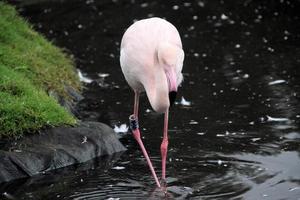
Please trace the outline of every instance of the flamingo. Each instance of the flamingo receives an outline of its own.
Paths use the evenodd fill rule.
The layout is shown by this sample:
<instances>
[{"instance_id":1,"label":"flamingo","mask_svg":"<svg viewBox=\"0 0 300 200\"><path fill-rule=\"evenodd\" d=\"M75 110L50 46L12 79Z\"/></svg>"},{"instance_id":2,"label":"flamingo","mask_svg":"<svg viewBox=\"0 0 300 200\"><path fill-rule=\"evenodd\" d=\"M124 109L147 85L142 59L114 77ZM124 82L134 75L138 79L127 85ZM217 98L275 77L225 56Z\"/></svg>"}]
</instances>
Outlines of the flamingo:
<instances>
[{"instance_id":1,"label":"flamingo","mask_svg":"<svg viewBox=\"0 0 300 200\"><path fill-rule=\"evenodd\" d=\"M148 165L158 187L162 187L160 183L147 152L141 139L140 132L138 126L138 120L139 98L141 92L146 92L150 104L154 111L164 114L164 118L163 139L160 147L162 160L162 183L166 183L166 163L168 144L168 129L169 107L174 103L178 87L183 79L182 70L184 57L184 53L179 33L174 25L167 21L157 17L137 21L126 30L121 41L120 56L120 63L122 71L127 82L134 92L134 106L133 115L130 116L132 134L141 148Z\"/></svg>"}]
</instances>

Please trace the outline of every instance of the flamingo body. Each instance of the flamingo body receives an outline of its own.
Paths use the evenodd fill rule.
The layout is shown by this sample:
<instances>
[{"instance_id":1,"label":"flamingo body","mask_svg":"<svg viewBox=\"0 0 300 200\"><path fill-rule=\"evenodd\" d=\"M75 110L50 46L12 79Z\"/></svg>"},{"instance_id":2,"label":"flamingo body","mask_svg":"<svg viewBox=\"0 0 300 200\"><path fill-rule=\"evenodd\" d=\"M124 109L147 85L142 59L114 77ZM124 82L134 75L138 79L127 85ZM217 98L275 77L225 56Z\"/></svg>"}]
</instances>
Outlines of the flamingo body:
<instances>
[{"instance_id":1,"label":"flamingo body","mask_svg":"<svg viewBox=\"0 0 300 200\"><path fill-rule=\"evenodd\" d=\"M122 70L126 80L133 90L141 92L146 91L148 98L153 109L158 112L165 112L170 105L168 94L169 94L168 81L165 72L170 71L174 72L174 78L177 84L171 89L176 90L183 78L182 73L181 73L183 64L184 54L180 37L178 31L172 24L165 20L160 18L150 18L142 20L136 22L127 29L122 39L120 61Z\"/></svg>"},{"instance_id":2,"label":"flamingo body","mask_svg":"<svg viewBox=\"0 0 300 200\"><path fill-rule=\"evenodd\" d=\"M128 83L134 91L135 95L134 108L134 114L129 118L132 120L137 120L138 118L139 94L145 91L152 107L157 113L165 113L164 121L163 140L161 144L162 168L162 181L165 182L166 170L166 162L168 143L168 114L169 108L175 100L177 89L183 78L181 71L183 66L184 54L181 41L180 36L176 28L172 24L165 20L160 18L151 18L142 20L136 22L127 29L123 36L121 43L120 62L123 74ZM140 137L140 132L138 128L134 128L133 135L140 147L146 159L152 174L156 182L157 186L161 187L147 152Z\"/></svg>"}]
</instances>

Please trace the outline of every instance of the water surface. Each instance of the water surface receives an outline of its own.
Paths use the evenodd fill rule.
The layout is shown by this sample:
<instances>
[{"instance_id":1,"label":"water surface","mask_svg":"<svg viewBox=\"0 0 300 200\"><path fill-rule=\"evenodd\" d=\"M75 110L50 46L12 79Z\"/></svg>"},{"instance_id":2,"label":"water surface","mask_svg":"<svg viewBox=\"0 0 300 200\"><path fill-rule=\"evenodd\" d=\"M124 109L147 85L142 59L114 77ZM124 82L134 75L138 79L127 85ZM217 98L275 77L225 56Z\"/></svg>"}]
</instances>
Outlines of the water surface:
<instances>
[{"instance_id":1,"label":"water surface","mask_svg":"<svg viewBox=\"0 0 300 200\"><path fill-rule=\"evenodd\" d=\"M218 1L174 1L170 2L156 1L98 1L88 0L86 1L47 1L37 3L33 1L19 6L19 11L34 24L34 28L73 55L78 67L85 76L93 81L86 85L84 92L85 99L79 105L80 113L78 117L82 120L93 120L107 123L112 127L128 123L128 117L133 111L133 94L124 79L119 66L119 49L121 37L127 27L135 20L155 16L165 17L177 27L181 35L186 56L183 71L185 80L179 90L177 104L170 110L169 135L169 148L167 168L169 191L166 197L157 189L139 149L132 137L128 134L122 141L129 150L121 155L99 159L83 164L0 186L3 198L29 199L202 199L300 199L300 127L299 86L300 44L299 2L295 1L271 1L267 3L256 1L242 1L238 3ZM140 122L144 143L160 176L160 153L159 149L162 136L163 116L155 114L152 110L145 95L141 99Z\"/></svg>"}]
</instances>

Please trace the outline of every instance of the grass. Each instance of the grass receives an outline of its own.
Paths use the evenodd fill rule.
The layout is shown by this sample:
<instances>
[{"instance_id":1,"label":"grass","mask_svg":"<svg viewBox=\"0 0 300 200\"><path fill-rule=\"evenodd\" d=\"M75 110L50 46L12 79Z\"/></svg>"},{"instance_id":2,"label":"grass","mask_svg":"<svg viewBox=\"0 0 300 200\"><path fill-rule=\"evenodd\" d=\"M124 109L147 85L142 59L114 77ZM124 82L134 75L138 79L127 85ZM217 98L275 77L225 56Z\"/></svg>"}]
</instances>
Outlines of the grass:
<instances>
[{"instance_id":1,"label":"grass","mask_svg":"<svg viewBox=\"0 0 300 200\"><path fill-rule=\"evenodd\" d=\"M80 83L74 70L72 60L65 55L60 49L56 47L39 34L32 29L31 25L19 16L13 7L3 2L0 2L0 138L4 136L20 136L26 133L36 131L42 127L51 126L57 126L65 124L71 125L76 123L75 119L51 97L46 92L53 91L62 96L69 98L64 89L66 85L79 89Z\"/></svg>"}]
</instances>

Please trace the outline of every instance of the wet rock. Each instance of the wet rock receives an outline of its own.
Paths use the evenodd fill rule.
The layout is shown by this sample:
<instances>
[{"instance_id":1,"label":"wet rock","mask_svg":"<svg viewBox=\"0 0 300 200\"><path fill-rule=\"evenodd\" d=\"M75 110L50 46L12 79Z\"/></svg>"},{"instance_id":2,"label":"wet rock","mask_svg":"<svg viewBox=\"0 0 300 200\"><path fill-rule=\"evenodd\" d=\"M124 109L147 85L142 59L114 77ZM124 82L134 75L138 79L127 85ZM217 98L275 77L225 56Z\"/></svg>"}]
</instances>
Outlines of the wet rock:
<instances>
[{"instance_id":1,"label":"wet rock","mask_svg":"<svg viewBox=\"0 0 300 200\"><path fill-rule=\"evenodd\" d=\"M0 182L6 182L21 178L27 177L55 169L78 163L85 162L99 156L110 155L119 152L127 150L118 140L113 130L105 124L97 122L81 122L77 127L58 127L45 130L38 134L23 138L6 144L6 150L0 150Z\"/></svg>"},{"instance_id":2,"label":"wet rock","mask_svg":"<svg viewBox=\"0 0 300 200\"><path fill-rule=\"evenodd\" d=\"M48 95L54 98L60 105L64 107L71 113L76 116L77 115L79 114L77 109L76 108L77 103L85 98L80 94L80 92L73 88L74 87L68 86L66 85L64 88L67 94L68 94L68 98L60 95L56 93L56 92L52 90L48 91Z\"/></svg>"}]
</instances>

